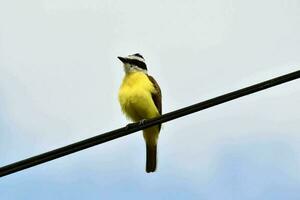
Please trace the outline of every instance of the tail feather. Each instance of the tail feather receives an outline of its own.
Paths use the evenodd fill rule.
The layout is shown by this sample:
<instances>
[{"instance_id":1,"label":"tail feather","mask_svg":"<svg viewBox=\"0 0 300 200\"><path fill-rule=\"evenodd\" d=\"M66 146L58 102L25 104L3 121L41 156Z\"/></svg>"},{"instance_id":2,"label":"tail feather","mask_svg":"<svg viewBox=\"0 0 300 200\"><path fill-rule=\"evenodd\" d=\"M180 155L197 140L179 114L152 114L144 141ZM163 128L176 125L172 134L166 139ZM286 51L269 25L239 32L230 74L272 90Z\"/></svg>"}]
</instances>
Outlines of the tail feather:
<instances>
[{"instance_id":1,"label":"tail feather","mask_svg":"<svg viewBox=\"0 0 300 200\"><path fill-rule=\"evenodd\" d=\"M147 173L154 172L156 170L157 160L157 145L146 145L146 171Z\"/></svg>"},{"instance_id":2,"label":"tail feather","mask_svg":"<svg viewBox=\"0 0 300 200\"><path fill-rule=\"evenodd\" d=\"M158 138L159 130L157 126L153 127L151 127L146 129L143 131L143 135L145 140L146 148L146 172L148 173L153 172L156 170L157 164L157 142Z\"/></svg>"}]
</instances>

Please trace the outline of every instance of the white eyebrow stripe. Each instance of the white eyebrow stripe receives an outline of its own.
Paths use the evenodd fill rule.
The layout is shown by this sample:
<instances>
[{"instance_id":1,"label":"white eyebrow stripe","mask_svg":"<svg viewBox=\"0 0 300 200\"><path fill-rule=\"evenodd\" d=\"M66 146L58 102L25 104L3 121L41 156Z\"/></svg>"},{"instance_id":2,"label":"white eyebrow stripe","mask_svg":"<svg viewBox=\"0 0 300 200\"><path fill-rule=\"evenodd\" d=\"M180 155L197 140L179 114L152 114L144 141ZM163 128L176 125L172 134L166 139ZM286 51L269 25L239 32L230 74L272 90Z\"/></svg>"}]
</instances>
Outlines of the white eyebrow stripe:
<instances>
[{"instance_id":1,"label":"white eyebrow stripe","mask_svg":"<svg viewBox=\"0 0 300 200\"><path fill-rule=\"evenodd\" d=\"M144 62L146 61L142 58L137 56L131 55L130 55L126 58L137 60L143 62Z\"/></svg>"}]
</instances>

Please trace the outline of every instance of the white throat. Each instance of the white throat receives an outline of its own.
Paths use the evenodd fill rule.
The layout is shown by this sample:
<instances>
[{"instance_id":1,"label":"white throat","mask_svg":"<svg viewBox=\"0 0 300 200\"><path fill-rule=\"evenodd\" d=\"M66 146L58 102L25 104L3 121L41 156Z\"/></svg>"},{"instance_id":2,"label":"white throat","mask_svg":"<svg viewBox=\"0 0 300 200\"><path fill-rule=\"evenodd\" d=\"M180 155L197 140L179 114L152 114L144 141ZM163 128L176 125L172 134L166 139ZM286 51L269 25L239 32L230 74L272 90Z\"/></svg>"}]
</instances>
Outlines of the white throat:
<instances>
[{"instance_id":1,"label":"white throat","mask_svg":"<svg viewBox=\"0 0 300 200\"><path fill-rule=\"evenodd\" d=\"M142 72L146 74L147 74L147 70L143 69L140 68L134 65L131 65L126 63L125 65L124 63L124 70L127 75L127 73L138 72Z\"/></svg>"}]
</instances>

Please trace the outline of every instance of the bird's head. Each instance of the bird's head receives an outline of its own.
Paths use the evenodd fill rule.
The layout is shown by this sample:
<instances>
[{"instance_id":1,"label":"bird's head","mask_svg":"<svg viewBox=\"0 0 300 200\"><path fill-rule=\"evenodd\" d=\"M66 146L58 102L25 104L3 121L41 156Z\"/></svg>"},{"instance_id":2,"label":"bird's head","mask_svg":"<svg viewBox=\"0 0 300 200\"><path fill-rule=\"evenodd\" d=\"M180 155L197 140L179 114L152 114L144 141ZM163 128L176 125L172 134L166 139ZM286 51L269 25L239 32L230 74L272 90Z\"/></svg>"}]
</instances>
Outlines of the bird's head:
<instances>
[{"instance_id":1,"label":"bird's head","mask_svg":"<svg viewBox=\"0 0 300 200\"><path fill-rule=\"evenodd\" d=\"M144 59L143 56L138 53L135 54L126 56L127 57L118 57L124 65L125 74L126 73L138 71L142 71L141 72L147 73L147 67Z\"/></svg>"}]
</instances>

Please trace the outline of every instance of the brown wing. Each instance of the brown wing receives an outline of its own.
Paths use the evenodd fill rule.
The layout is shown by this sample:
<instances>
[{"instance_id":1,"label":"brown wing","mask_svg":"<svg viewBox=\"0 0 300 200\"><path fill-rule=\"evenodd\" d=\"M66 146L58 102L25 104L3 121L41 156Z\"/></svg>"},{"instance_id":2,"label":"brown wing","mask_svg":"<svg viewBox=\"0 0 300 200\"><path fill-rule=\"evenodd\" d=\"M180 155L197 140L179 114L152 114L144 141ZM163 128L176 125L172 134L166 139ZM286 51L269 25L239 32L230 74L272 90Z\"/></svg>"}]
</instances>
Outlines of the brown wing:
<instances>
[{"instance_id":1,"label":"brown wing","mask_svg":"<svg viewBox=\"0 0 300 200\"><path fill-rule=\"evenodd\" d=\"M154 78L152 76L148 75L147 75L149 79L152 83L154 86L156 90L156 93L152 93L152 98L160 114L162 114L162 97L161 90L158 84Z\"/></svg>"}]
</instances>

